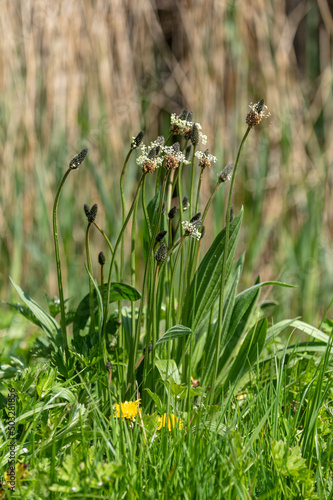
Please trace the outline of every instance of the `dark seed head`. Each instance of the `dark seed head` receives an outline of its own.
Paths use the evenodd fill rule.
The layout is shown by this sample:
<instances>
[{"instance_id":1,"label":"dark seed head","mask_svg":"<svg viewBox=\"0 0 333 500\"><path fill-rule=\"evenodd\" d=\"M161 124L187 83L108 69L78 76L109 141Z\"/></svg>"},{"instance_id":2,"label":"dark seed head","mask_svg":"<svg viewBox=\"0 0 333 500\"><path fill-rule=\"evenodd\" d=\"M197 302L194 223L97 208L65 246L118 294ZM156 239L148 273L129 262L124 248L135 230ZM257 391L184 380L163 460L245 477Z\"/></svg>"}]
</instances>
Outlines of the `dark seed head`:
<instances>
[{"instance_id":1,"label":"dark seed head","mask_svg":"<svg viewBox=\"0 0 333 500\"><path fill-rule=\"evenodd\" d=\"M109 360L108 362L107 360L106 365L106 370L109 372L113 371L112 370L112 366Z\"/></svg>"},{"instance_id":2,"label":"dark seed head","mask_svg":"<svg viewBox=\"0 0 333 500\"><path fill-rule=\"evenodd\" d=\"M164 262L165 258L166 260L167 252L167 247L165 243L162 243L158 249L155 254L155 258L157 262Z\"/></svg>"},{"instance_id":3,"label":"dark seed head","mask_svg":"<svg viewBox=\"0 0 333 500\"><path fill-rule=\"evenodd\" d=\"M84 207L85 214L89 222L92 223L95 221L97 214L98 209L98 205L96 204L95 203L89 211L89 209L88 205L85 204Z\"/></svg>"},{"instance_id":4,"label":"dark seed head","mask_svg":"<svg viewBox=\"0 0 333 500\"><path fill-rule=\"evenodd\" d=\"M200 212L196 214L191 218L190 223L192 223L199 220L201 216L201 213Z\"/></svg>"},{"instance_id":5,"label":"dark seed head","mask_svg":"<svg viewBox=\"0 0 333 500\"><path fill-rule=\"evenodd\" d=\"M84 148L80 153L73 157L69 164L69 168L72 169L76 169L79 167L86 157L88 153L88 149Z\"/></svg>"},{"instance_id":6,"label":"dark seed head","mask_svg":"<svg viewBox=\"0 0 333 500\"><path fill-rule=\"evenodd\" d=\"M159 155L161 148L160 146L155 146L149 151L148 155L148 159L154 159Z\"/></svg>"},{"instance_id":7,"label":"dark seed head","mask_svg":"<svg viewBox=\"0 0 333 500\"><path fill-rule=\"evenodd\" d=\"M194 123L192 129L191 141L194 146L198 145L200 136L199 134L199 130L198 126Z\"/></svg>"},{"instance_id":8,"label":"dark seed head","mask_svg":"<svg viewBox=\"0 0 333 500\"><path fill-rule=\"evenodd\" d=\"M84 211L87 218L90 216L90 210L88 205L86 204L84 204Z\"/></svg>"},{"instance_id":9,"label":"dark seed head","mask_svg":"<svg viewBox=\"0 0 333 500\"><path fill-rule=\"evenodd\" d=\"M183 210L186 211L189 207L189 200L188 196L185 196L182 201Z\"/></svg>"},{"instance_id":10,"label":"dark seed head","mask_svg":"<svg viewBox=\"0 0 333 500\"><path fill-rule=\"evenodd\" d=\"M164 238L167 232L168 231L163 231L159 232L156 236L156 242L161 242Z\"/></svg>"},{"instance_id":11,"label":"dark seed head","mask_svg":"<svg viewBox=\"0 0 333 500\"><path fill-rule=\"evenodd\" d=\"M104 253L101 251L98 255L98 261L101 266L104 266L106 260L105 257Z\"/></svg>"},{"instance_id":12,"label":"dark seed head","mask_svg":"<svg viewBox=\"0 0 333 500\"><path fill-rule=\"evenodd\" d=\"M202 226L201 231L201 239L204 237L205 233L205 226Z\"/></svg>"},{"instance_id":13,"label":"dark seed head","mask_svg":"<svg viewBox=\"0 0 333 500\"><path fill-rule=\"evenodd\" d=\"M173 206L170 211L169 210L168 217L169 219L173 219L174 218L177 211L177 207L175 206Z\"/></svg>"},{"instance_id":14,"label":"dark seed head","mask_svg":"<svg viewBox=\"0 0 333 500\"><path fill-rule=\"evenodd\" d=\"M256 106L256 111L259 113L261 113L264 107L264 99L261 99Z\"/></svg>"},{"instance_id":15,"label":"dark seed head","mask_svg":"<svg viewBox=\"0 0 333 500\"><path fill-rule=\"evenodd\" d=\"M90 212L90 218L88 218L89 222L94 222L96 218L98 209L98 205L96 204L94 204L91 209Z\"/></svg>"},{"instance_id":16,"label":"dark seed head","mask_svg":"<svg viewBox=\"0 0 333 500\"><path fill-rule=\"evenodd\" d=\"M142 129L133 140L131 144L131 148L134 149L136 149L141 143L143 139L145 133Z\"/></svg>"},{"instance_id":17,"label":"dark seed head","mask_svg":"<svg viewBox=\"0 0 333 500\"><path fill-rule=\"evenodd\" d=\"M193 119L193 113L191 112L189 112L187 116L187 122L192 123Z\"/></svg>"},{"instance_id":18,"label":"dark seed head","mask_svg":"<svg viewBox=\"0 0 333 500\"><path fill-rule=\"evenodd\" d=\"M188 113L188 108L185 108L179 116L180 119L182 120L186 120Z\"/></svg>"},{"instance_id":19,"label":"dark seed head","mask_svg":"<svg viewBox=\"0 0 333 500\"><path fill-rule=\"evenodd\" d=\"M218 180L219 178L219 182L226 182L226 181L231 179L233 168L234 167L233 164L228 164L224 169L219 175Z\"/></svg>"}]
</instances>

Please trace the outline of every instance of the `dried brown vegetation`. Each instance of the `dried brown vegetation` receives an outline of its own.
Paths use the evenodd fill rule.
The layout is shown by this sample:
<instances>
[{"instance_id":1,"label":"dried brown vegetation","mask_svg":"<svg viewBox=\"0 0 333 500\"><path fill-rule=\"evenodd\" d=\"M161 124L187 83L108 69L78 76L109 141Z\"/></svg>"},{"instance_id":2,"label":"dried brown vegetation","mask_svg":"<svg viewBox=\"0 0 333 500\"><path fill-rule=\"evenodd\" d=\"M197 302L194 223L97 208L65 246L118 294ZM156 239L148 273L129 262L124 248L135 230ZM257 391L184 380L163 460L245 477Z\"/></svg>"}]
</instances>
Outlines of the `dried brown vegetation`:
<instances>
[{"instance_id":1,"label":"dried brown vegetation","mask_svg":"<svg viewBox=\"0 0 333 500\"><path fill-rule=\"evenodd\" d=\"M23 245L39 227L49 228L44 211L52 206L56 169L63 169L67 159L85 146L89 147L91 163L97 166L106 191L114 193L119 187L114 183L131 139L143 127L149 138L155 138L159 125L166 130L166 112L177 112L188 105L210 139L209 148L218 156L221 168L234 160L236 148L245 126L244 119L250 103L264 97L272 114L271 120L265 123L265 142L254 139L247 145L244 181L239 177L238 196L249 205L249 217L260 220L262 244L253 245L252 259L254 272L260 267L263 278L276 276L284 267L285 247L294 243L285 234L297 234L310 215L308 192L321 193L320 208L322 227L318 229L324 241L333 235L332 180L333 138L332 59L333 20L327 0L309 1L254 0L248 3L217 0L155 0L64 1L38 0L3 0L0 13L0 106L1 114L0 127L1 195L0 204L1 262L1 286L6 287L9 272L18 280L38 279L39 255L44 252L52 254L52 246L45 235L44 248ZM90 204L104 197L97 180L91 186L90 175L82 174L74 197ZM67 243L66 252L77 251L84 237L74 224L74 243ZM215 172L210 172L202 185L208 197ZM265 151L265 165L258 166L255 151L259 147ZM260 230L250 226L246 238L255 238ZM75 200L68 198L68 211L76 209ZM65 229L72 234L73 220L69 218ZM278 256L272 265L272 241ZM55 283L51 272L51 290Z\"/></svg>"}]
</instances>

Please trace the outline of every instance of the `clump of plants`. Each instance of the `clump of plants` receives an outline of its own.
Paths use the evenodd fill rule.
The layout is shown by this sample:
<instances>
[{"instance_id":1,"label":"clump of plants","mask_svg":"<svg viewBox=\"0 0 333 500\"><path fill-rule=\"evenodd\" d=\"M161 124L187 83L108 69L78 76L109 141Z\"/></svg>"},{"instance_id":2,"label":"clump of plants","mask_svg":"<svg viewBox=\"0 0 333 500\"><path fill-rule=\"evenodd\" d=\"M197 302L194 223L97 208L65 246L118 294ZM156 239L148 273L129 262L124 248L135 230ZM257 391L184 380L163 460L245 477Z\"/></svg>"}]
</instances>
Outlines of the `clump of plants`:
<instances>
[{"instance_id":1,"label":"clump of plants","mask_svg":"<svg viewBox=\"0 0 333 500\"><path fill-rule=\"evenodd\" d=\"M46 363L47 371L39 365L33 369L15 363L15 381L7 382L20 391L21 435L34 442L41 440L40 449L46 460L56 461L71 443L75 443L83 429L93 428L96 417L100 423L98 437L111 444L113 457L123 455L139 440L144 450L138 451L139 463L145 453L152 462L151 449L154 442L167 442L168 434L184 438L196 432L210 432L223 437L228 431L224 419L236 394L238 404L247 399L244 389L260 366L275 356L271 343L285 329L293 325L318 339L317 349L328 345L328 335L296 320L286 320L271 326L258 302L261 288L268 285L291 286L280 282L261 282L259 277L252 287L239 293L238 286L244 263L244 254L235 262L235 254L242 223L243 209L235 214L232 203L234 187L244 144L252 130L269 114L263 100L251 105L246 118L247 126L234 163L226 166L216 173L216 183L207 202L203 206L201 194L202 178L218 161L207 147L207 138L186 108L180 115L172 114L168 138L160 136L151 143L144 143L144 131L133 137L120 175L121 227L116 238L110 239L98 222L99 207L92 202L83 205L86 221L85 238L87 289L78 305L69 309L63 288L61 253L59 248L58 227L61 222L61 194L68 176L83 167L89 150L84 149L70 161L56 194L53 211L53 229L59 298L48 301L49 311L45 311L17 285L13 284L23 304L12 304L19 312L44 330L46 336L36 342L34 354ZM65 412L65 432L54 431L49 437L39 425L32 423L33 432L24 426L32 412L31 400L25 399L20 384L23 378L30 381L25 389L32 391L35 404L43 401L47 394L51 399L35 411L43 419L42 414L54 400ZM226 212L220 216L221 228L217 235L206 234L205 221L218 189L225 189L230 181ZM105 484L107 475L123 479L127 473L122 463L105 460L109 452L104 450L101 468L90 484ZM68 478L75 477L72 457L67 456L61 470L62 486L57 486L53 472L49 490L69 492ZM124 185L133 155L140 174L132 201L126 200ZM273 450L276 464L287 475L282 457L290 452L275 432ZM101 233L109 250L108 254L90 252L95 230ZM96 452L98 440L87 431L86 444L90 457ZM246 452L238 434L229 434L240 455ZM82 476L89 476L89 462L83 457ZM301 467L311 485L311 474L301 458ZM308 345L298 344L298 352L307 351ZM314 445L309 430L307 450ZM283 350L283 356L294 350L291 345ZM93 262L98 263L99 274L93 272ZM209 241L204 252L202 243L204 238ZM297 446L295 453L299 458L301 450ZM75 488L80 490L78 477ZM142 215L144 224L137 222Z\"/></svg>"}]
</instances>

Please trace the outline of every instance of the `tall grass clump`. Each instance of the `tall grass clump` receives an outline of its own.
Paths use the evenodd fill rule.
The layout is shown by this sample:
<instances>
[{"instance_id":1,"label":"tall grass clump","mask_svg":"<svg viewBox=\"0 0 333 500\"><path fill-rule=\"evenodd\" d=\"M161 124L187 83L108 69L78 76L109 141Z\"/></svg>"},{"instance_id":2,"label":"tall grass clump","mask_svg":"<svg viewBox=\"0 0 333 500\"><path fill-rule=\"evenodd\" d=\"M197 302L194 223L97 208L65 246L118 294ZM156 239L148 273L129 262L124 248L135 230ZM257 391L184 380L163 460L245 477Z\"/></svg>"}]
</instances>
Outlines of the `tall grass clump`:
<instances>
[{"instance_id":1,"label":"tall grass clump","mask_svg":"<svg viewBox=\"0 0 333 500\"><path fill-rule=\"evenodd\" d=\"M235 255L243 218L243 208L236 213L233 203L234 188L242 171L242 153L245 142L251 140L252 132L269 113L263 99L251 106L244 122L244 132L234 163L226 165L216 176L216 182L207 201L202 203L202 179L218 160L207 148L207 137L189 109L171 115L168 137L159 136L150 143L144 141L143 130L133 137L121 171L119 185L121 204L118 212L106 216L121 219L118 235L110 238L97 220L102 210L93 200L82 200L84 217L86 289L77 305L67 298L62 276L64 268L58 234L64 208L60 197L68 187L66 181L73 170L78 177L88 165L86 147L70 161L56 192L53 209L53 231L59 298L48 298L48 312L12 281L21 302L10 305L43 331L20 358L7 349L1 364L2 414L8 418L4 394L15 394L15 424L17 461L13 469L8 470L10 436L13 431L7 424L2 427L4 453L1 463L4 473L2 497L13 498L9 479L15 474L15 490L24 498L32 498L37 490L40 497L67 498L96 494L103 498L127 496L154 498L208 498L218 490L223 498L327 498L332 491L330 482L332 441L326 439L330 428L332 345L329 320L323 321L321 331L295 318L270 324L259 301L260 290L266 286L292 287L282 282L262 282L259 276L251 287L239 292L240 277L246 265L245 254ZM206 217L219 190L225 189L230 181L226 210L219 214L220 227L216 235L205 230ZM281 346L279 334L291 328L308 335L311 341ZM126 178L132 168L139 169L139 177L131 199L126 194ZM97 237L102 237L109 254L95 250Z\"/></svg>"}]
</instances>

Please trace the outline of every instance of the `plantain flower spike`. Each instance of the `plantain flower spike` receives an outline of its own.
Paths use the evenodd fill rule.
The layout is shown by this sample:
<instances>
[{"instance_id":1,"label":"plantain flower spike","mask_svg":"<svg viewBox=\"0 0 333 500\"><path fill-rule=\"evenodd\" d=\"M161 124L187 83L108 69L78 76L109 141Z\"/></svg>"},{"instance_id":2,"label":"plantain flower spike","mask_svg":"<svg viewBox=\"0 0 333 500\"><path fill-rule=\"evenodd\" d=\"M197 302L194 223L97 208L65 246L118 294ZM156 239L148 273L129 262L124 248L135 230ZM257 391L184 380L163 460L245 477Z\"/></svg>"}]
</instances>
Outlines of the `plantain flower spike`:
<instances>
[{"instance_id":1,"label":"plantain flower spike","mask_svg":"<svg viewBox=\"0 0 333 500\"><path fill-rule=\"evenodd\" d=\"M77 169L85 159L88 153L88 149L84 148L80 153L73 157L69 164L69 168L73 170L73 169Z\"/></svg>"},{"instance_id":2,"label":"plantain flower spike","mask_svg":"<svg viewBox=\"0 0 333 500\"><path fill-rule=\"evenodd\" d=\"M251 111L247 114L246 118L246 122L249 128L252 128L257 125L261 122L262 118L266 118L270 116L270 112L267 112L267 107L264 103L264 99L261 99L258 103L252 104L252 102L249 106Z\"/></svg>"}]
</instances>

